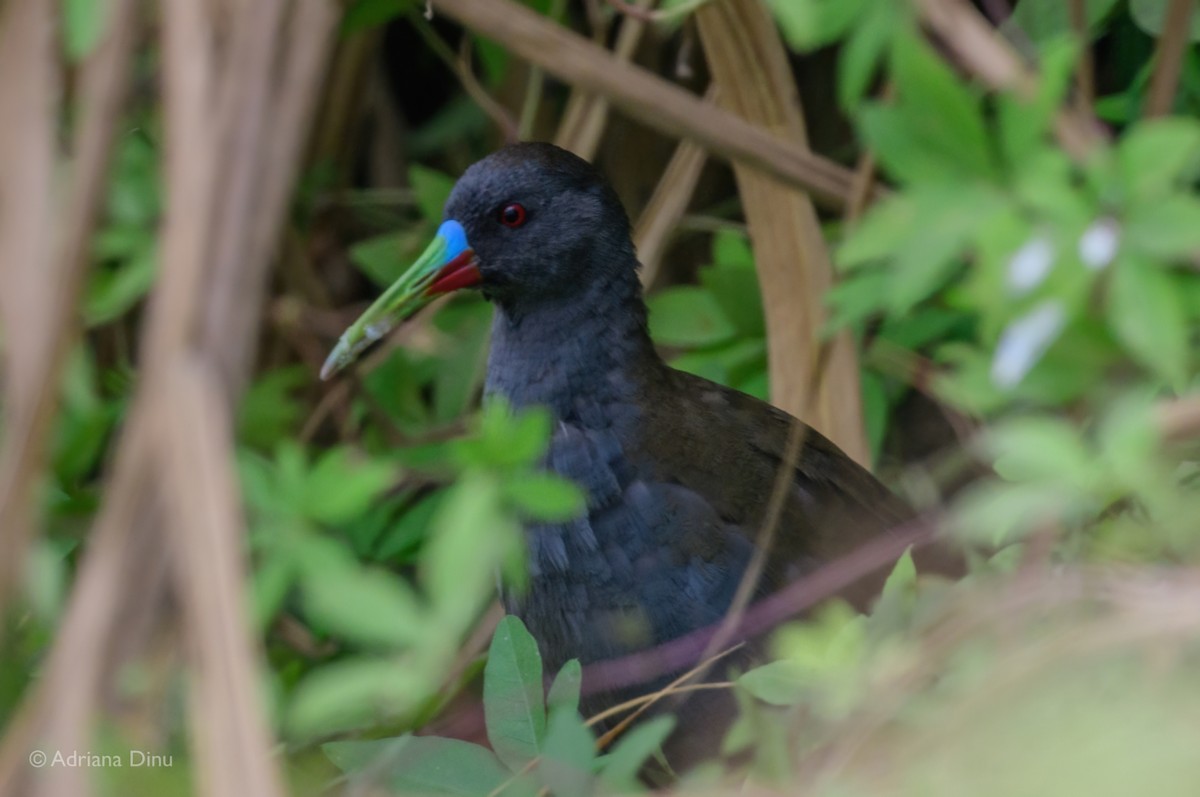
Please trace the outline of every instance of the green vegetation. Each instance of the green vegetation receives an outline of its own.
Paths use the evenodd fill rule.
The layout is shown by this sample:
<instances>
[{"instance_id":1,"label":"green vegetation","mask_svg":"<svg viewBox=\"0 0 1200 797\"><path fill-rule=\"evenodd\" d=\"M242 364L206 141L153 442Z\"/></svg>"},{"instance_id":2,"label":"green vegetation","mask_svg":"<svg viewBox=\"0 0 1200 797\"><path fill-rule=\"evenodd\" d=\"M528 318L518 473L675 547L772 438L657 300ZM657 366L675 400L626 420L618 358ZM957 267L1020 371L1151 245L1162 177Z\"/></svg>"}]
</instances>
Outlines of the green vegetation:
<instances>
[{"instance_id":1,"label":"green vegetation","mask_svg":"<svg viewBox=\"0 0 1200 797\"><path fill-rule=\"evenodd\" d=\"M955 0L769 0L768 5L806 85L808 113L842 114L854 139L827 153L888 188L858 219L823 211L821 224L837 270L824 335L849 330L858 346L866 433L880 473L970 553L971 574L960 583L921 579L905 555L869 616L834 599L777 631L772 662L742 674L733 685L742 712L724 744L737 767L701 766L680 788L729 788L748 774L769 788L825 794L1192 794L1200 777L1196 712L1200 707L1200 469L1200 355L1200 12L1176 35L1164 22L1171 0L1019 0L996 50L978 46L968 30L930 21L940 8L968 8ZM467 39L478 73L469 93L453 81L455 29L407 0L355 0L343 12L339 41L371 52L371 69L427 79L435 101L387 84L324 99L323 110L350 107L343 124L375 130L313 149L295 188L259 338L257 366L236 411L236 461L250 566L248 619L264 650L263 699L297 794L329 786L473 797L569 797L648 790L636 775L673 727L665 715L638 725L601 750L579 709L580 666L567 664L546 691L534 641L516 618L500 619L485 658L478 633L500 577L517 586L526 578L521 521L570 519L584 509L579 489L538 469L550 435L550 416L479 401L492 310L479 296L460 296L425 310L338 383L318 384L315 373L339 331L411 261L436 227L456 172L497 145L495 110L477 102L480 91L541 138L553 137L570 90L531 71L500 42ZM38 680L110 485L107 478L139 379L139 332L160 268L165 193L160 98L136 91L122 124L79 313L86 331L67 359L39 504L44 522L0 660L0 720L5 726ZM713 165L678 228L649 302L651 333L674 365L766 399L768 337L751 240L726 166ZM653 10L642 62L687 64L703 3L675 0ZM631 141L598 157L636 213L647 203L647 151L670 152L662 139L622 128ZM61 2L63 61L77 65L98 42L103 3ZM525 4L573 30L609 30L627 4L535 2ZM126 668L120 687L135 698L181 703L188 678ZM480 680L489 746L438 736L470 702ZM162 745L186 760L188 724L167 710ZM113 794L147 787L139 772L110 773ZM131 729L106 717L103 743L120 750ZM1181 48L1178 78L1162 75L1170 47ZM144 77L159 70L150 46L134 70Z\"/></svg>"}]
</instances>

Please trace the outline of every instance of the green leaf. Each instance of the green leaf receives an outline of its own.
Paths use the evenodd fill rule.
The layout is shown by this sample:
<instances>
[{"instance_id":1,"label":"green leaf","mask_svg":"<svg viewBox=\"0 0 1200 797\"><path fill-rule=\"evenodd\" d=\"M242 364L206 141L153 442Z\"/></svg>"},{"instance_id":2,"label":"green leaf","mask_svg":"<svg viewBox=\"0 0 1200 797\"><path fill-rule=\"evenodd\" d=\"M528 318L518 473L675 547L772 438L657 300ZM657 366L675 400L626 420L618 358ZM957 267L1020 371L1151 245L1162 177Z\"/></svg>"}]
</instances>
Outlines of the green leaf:
<instances>
[{"instance_id":1,"label":"green leaf","mask_svg":"<svg viewBox=\"0 0 1200 797\"><path fill-rule=\"evenodd\" d=\"M617 791L630 791L636 788L638 775L646 761L658 751L676 726L676 718L667 714L650 719L637 725L618 739L612 750L604 759L604 765L599 774L600 778L610 788Z\"/></svg>"},{"instance_id":2,"label":"green leaf","mask_svg":"<svg viewBox=\"0 0 1200 797\"><path fill-rule=\"evenodd\" d=\"M862 108L859 115L859 127L868 148L875 153L884 169L898 181L906 183L917 183L931 180L949 182L962 177L935 142L929 140L910 124L905 114L897 108L877 103L868 103Z\"/></svg>"},{"instance_id":3,"label":"green leaf","mask_svg":"<svg viewBox=\"0 0 1200 797\"><path fill-rule=\"evenodd\" d=\"M251 583L251 605L256 627L261 630L267 628L282 607L295 579L294 569L286 558L278 556L272 556L254 570Z\"/></svg>"},{"instance_id":4,"label":"green leaf","mask_svg":"<svg viewBox=\"0 0 1200 797\"><path fill-rule=\"evenodd\" d=\"M738 684L759 700L771 705L786 706L796 705L802 702L811 687L811 679L807 678L805 669L793 661L780 660L750 670L738 678Z\"/></svg>"},{"instance_id":5,"label":"green leaf","mask_svg":"<svg viewBox=\"0 0 1200 797\"><path fill-rule=\"evenodd\" d=\"M926 146L933 148L943 162L976 176L995 177L995 171L979 100L961 83L954 73L920 36L902 36L895 41L892 51L892 69L898 97L897 108L911 135L918 136Z\"/></svg>"},{"instance_id":6,"label":"green leaf","mask_svg":"<svg viewBox=\"0 0 1200 797\"><path fill-rule=\"evenodd\" d=\"M851 111L866 93L884 55L897 30L899 3L872 3L863 20L853 28L842 49L837 72L837 89L839 105L845 110Z\"/></svg>"},{"instance_id":7,"label":"green leaf","mask_svg":"<svg viewBox=\"0 0 1200 797\"><path fill-rule=\"evenodd\" d=\"M733 325L740 336L762 337L765 332L765 323L759 284L753 266L725 263L717 263L700 271L700 281L720 307L723 314Z\"/></svg>"},{"instance_id":8,"label":"green leaf","mask_svg":"<svg viewBox=\"0 0 1200 797\"><path fill-rule=\"evenodd\" d=\"M768 5L775 16L786 40L791 47L797 50L809 50L832 42L840 38L859 18L866 0L768 0Z\"/></svg>"},{"instance_id":9,"label":"green leaf","mask_svg":"<svg viewBox=\"0 0 1200 797\"><path fill-rule=\"evenodd\" d=\"M1035 42L1039 44L1054 37L1074 32L1074 27L1071 21L1070 3L1062 0L1020 0L1007 24L1016 25L1026 35ZM1096 35L1096 29L1117 4L1118 0L1086 0L1085 9L1087 27L1091 35Z\"/></svg>"},{"instance_id":10,"label":"green leaf","mask_svg":"<svg viewBox=\"0 0 1200 797\"><path fill-rule=\"evenodd\" d=\"M516 415L502 398L492 397L485 404L477 422L477 446L467 448L459 452L463 465L475 465L516 467L533 464L545 453L549 440L551 428L551 415L542 407L523 408Z\"/></svg>"},{"instance_id":11,"label":"green leaf","mask_svg":"<svg viewBox=\"0 0 1200 797\"><path fill-rule=\"evenodd\" d=\"M1063 493L1061 485L1034 483L1009 484L997 482L989 482L970 488L957 500L949 519L952 531L965 541L993 546L1005 545L1019 540L1048 521L1061 517L1073 501ZM1079 510L1085 515L1095 508L1085 504L1087 510ZM1076 496L1077 507L1080 499Z\"/></svg>"},{"instance_id":12,"label":"green leaf","mask_svg":"<svg viewBox=\"0 0 1200 797\"><path fill-rule=\"evenodd\" d=\"M1130 129L1120 142L1117 149L1117 159L1124 180L1132 196L1138 199L1149 200L1171 189L1194 179L1200 166L1200 124L1196 120L1179 117L1169 117L1141 122Z\"/></svg>"},{"instance_id":13,"label":"green leaf","mask_svg":"<svg viewBox=\"0 0 1200 797\"><path fill-rule=\"evenodd\" d=\"M910 240L921 215L921 206L907 193L892 195L872 208L837 251L836 262L839 269L847 271L866 264L890 258L898 247Z\"/></svg>"},{"instance_id":14,"label":"green leaf","mask_svg":"<svg viewBox=\"0 0 1200 797\"><path fill-rule=\"evenodd\" d=\"M121 317L145 297L153 284L157 270L154 249L148 242L146 248L117 265L96 269L89 279L84 302L84 318L87 325L91 327L107 323Z\"/></svg>"},{"instance_id":15,"label":"green leaf","mask_svg":"<svg viewBox=\"0 0 1200 797\"><path fill-rule=\"evenodd\" d=\"M137 241L139 249L154 249L153 227L160 213L161 203L161 192L159 168L159 154L152 141L145 133L132 132L122 137L116 156L114 179L109 181L107 202L109 219L112 225L104 231L104 236L119 234ZM98 240L99 247L102 251L105 245Z\"/></svg>"},{"instance_id":16,"label":"green leaf","mask_svg":"<svg viewBox=\"0 0 1200 797\"><path fill-rule=\"evenodd\" d=\"M520 474L505 483L505 495L528 518L549 522L562 522L581 516L586 506L585 494L575 483L549 473Z\"/></svg>"},{"instance_id":17,"label":"green leaf","mask_svg":"<svg viewBox=\"0 0 1200 797\"><path fill-rule=\"evenodd\" d=\"M908 613L915 603L915 595L917 574L910 546L897 561L887 579L874 611L876 615L887 613Z\"/></svg>"},{"instance_id":18,"label":"green leaf","mask_svg":"<svg viewBox=\"0 0 1200 797\"><path fill-rule=\"evenodd\" d=\"M425 616L412 590L396 575L379 569L360 567L329 567L321 569L309 567L303 577L303 591L306 614L321 628L360 645L393 649L416 643L423 639L425 631Z\"/></svg>"},{"instance_id":19,"label":"green leaf","mask_svg":"<svg viewBox=\"0 0 1200 797\"><path fill-rule=\"evenodd\" d=\"M108 0L60 0L62 17L62 33L64 48L70 61L79 62L89 55L102 36L105 26L105 18L108 12Z\"/></svg>"},{"instance_id":20,"label":"green leaf","mask_svg":"<svg viewBox=\"0 0 1200 797\"><path fill-rule=\"evenodd\" d=\"M498 757L514 772L519 771L540 754L546 733L546 718L543 695L542 666L536 643L519 619L510 615L502 619L493 637L484 674L484 708L488 738Z\"/></svg>"},{"instance_id":21,"label":"green leaf","mask_svg":"<svg viewBox=\"0 0 1200 797\"><path fill-rule=\"evenodd\" d=\"M908 316L887 320L879 331L879 337L907 350L916 351L944 339L958 329L969 328L971 318L964 312L948 310L937 307L927 307Z\"/></svg>"},{"instance_id":22,"label":"green leaf","mask_svg":"<svg viewBox=\"0 0 1200 797\"><path fill-rule=\"evenodd\" d=\"M1079 429L1072 424L1052 417L1031 416L1010 420L997 425L986 434L984 444L996 471L1001 477L1010 481L1060 485L1059 489L1087 492L1098 477L1093 454L1085 444Z\"/></svg>"},{"instance_id":23,"label":"green leaf","mask_svg":"<svg viewBox=\"0 0 1200 797\"><path fill-rule=\"evenodd\" d=\"M395 482L397 477L396 468L388 461L355 461L349 448L336 448L325 452L315 464L305 480L302 510L304 516L321 523L335 525L346 522L364 513L380 493Z\"/></svg>"},{"instance_id":24,"label":"green leaf","mask_svg":"<svg viewBox=\"0 0 1200 797\"><path fill-rule=\"evenodd\" d=\"M822 607L810 621L784 626L776 635L774 645L779 655L791 660L807 671L822 676L850 669L857 665L866 643L864 618L846 603L837 600Z\"/></svg>"},{"instance_id":25,"label":"green leaf","mask_svg":"<svg viewBox=\"0 0 1200 797\"><path fill-rule=\"evenodd\" d=\"M297 686L288 709L287 726L290 734L296 739L310 739L358 727L413 710L434 685L417 676L415 672L392 661L364 657L340 660L323 666L307 675Z\"/></svg>"},{"instance_id":26,"label":"green leaf","mask_svg":"<svg viewBox=\"0 0 1200 797\"><path fill-rule=\"evenodd\" d=\"M398 519L392 520L383 535L378 539L373 557L380 562L386 562L411 554L426 537L435 515L442 503L446 493L439 491L420 499L406 510Z\"/></svg>"},{"instance_id":27,"label":"green leaf","mask_svg":"<svg viewBox=\"0 0 1200 797\"><path fill-rule=\"evenodd\" d=\"M720 305L708 290L695 286L681 286L658 292L648 299L649 313L649 325L652 336L658 343L669 346L696 347L710 345L726 341L736 333L736 328L721 309Z\"/></svg>"},{"instance_id":28,"label":"green leaf","mask_svg":"<svg viewBox=\"0 0 1200 797\"><path fill-rule=\"evenodd\" d=\"M578 710L581 691L582 671L581 665L578 659L571 659L563 665L552 684L547 697L547 704L550 710L559 709L574 711Z\"/></svg>"},{"instance_id":29,"label":"green leaf","mask_svg":"<svg viewBox=\"0 0 1200 797\"><path fill-rule=\"evenodd\" d=\"M882 267L858 272L836 283L826 294L825 300L831 306L832 314L826 325L825 334L831 334L848 327L856 327L869 318L885 310L892 279L892 275Z\"/></svg>"},{"instance_id":30,"label":"green leaf","mask_svg":"<svg viewBox=\"0 0 1200 797\"><path fill-rule=\"evenodd\" d=\"M297 390L311 381L311 372L305 366L296 365L278 368L259 375L250 386L239 405L237 421L237 434L239 441L261 450L271 450L284 438L292 436L307 410L305 405L295 395Z\"/></svg>"},{"instance_id":31,"label":"green leaf","mask_svg":"<svg viewBox=\"0 0 1200 797\"><path fill-rule=\"evenodd\" d=\"M452 636L463 632L475 620L485 601L494 596L496 569L515 567L515 562L523 562L523 538L519 527L503 509L499 487L493 475L470 469L447 492L434 518L431 535L422 551L419 575L436 613L436 621L448 632L444 643L452 648L458 643ZM505 573L511 578L518 577L520 572L509 569Z\"/></svg>"},{"instance_id":32,"label":"green leaf","mask_svg":"<svg viewBox=\"0 0 1200 797\"><path fill-rule=\"evenodd\" d=\"M459 418L477 401L486 369L493 312L490 304L477 296L456 298L454 302L437 313L434 319L435 326L446 334L446 345L439 348L440 358L434 376L434 417L439 422L449 422Z\"/></svg>"},{"instance_id":33,"label":"green leaf","mask_svg":"<svg viewBox=\"0 0 1200 797\"><path fill-rule=\"evenodd\" d=\"M443 209L455 184L454 178L444 173L414 163L409 170L409 182L415 194L416 202L422 216L428 221L436 224L441 222L443 215Z\"/></svg>"},{"instance_id":34,"label":"green leaf","mask_svg":"<svg viewBox=\"0 0 1200 797\"><path fill-rule=\"evenodd\" d=\"M492 752L481 746L460 740L430 736L403 736L397 738L362 741L341 741L324 744L321 749L339 769L351 775L358 775L354 782L367 785L378 784L397 794L452 795L456 797L485 797L499 789L512 778ZM498 793L511 795L515 792L510 788Z\"/></svg>"},{"instance_id":35,"label":"green leaf","mask_svg":"<svg viewBox=\"0 0 1200 797\"><path fill-rule=\"evenodd\" d=\"M1043 147L1057 112L1070 85L1074 66L1078 57L1078 45L1071 37L1048 41L1041 49L1039 81L1033 96L1027 96L1024 92L1012 91L1002 93L996 98L999 139L1009 166L1018 168L1027 164L1028 160Z\"/></svg>"},{"instance_id":36,"label":"green leaf","mask_svg":"<svg viewBox=\"0 0 1200 797\"><path fill-rule=\"evenodd\" d=\"M66 596L67 572L66 553L64 547L55 541L42 538L37 540L29 549L26 564L24 591L30 607L39 618L49 624L53 624L59 616Z\"/></svg>"},{"instance_id":37,"label":"green leaf","mask_svg":"<svg viewBox=\"0 0 1200 797\"><path fill-rule=\"evenodd\" d=\"M960 266L972 243L993 217L1004 212L1006 200L984 186L977 184L952 187L942 185L921 187L909 193L918 205L920 222L914 230L914 234L895 252L891 270L892 282L886 298L891 316L900 317L909 312L914 305L939 290Z\"/></svg>"},{"instance_id":38,"label":"green leaf","mask_svg":"<svg viewBox=\"0 0 1200 797\"><path fill-rule=\"evenodd\" d=\"M542 760L538 770L541 781L557 797L586 797L591 791L593 761L595 757L595 738L573 709L560 708L552 712L548 723Z\"/></svg>"},{"instance_id":39,"label":"green leaf","mask_svg":"<svg viewBox=\"0 0 1200 797\"><path fill-rule=\"evenodd\" d=\"M347 35L371 28L380 27L416 4L418 0L354 0L343 14L341 30L343 35Z\"/></svg>"},{"instance_id":40,"label":"green leaf","mask_svg":"<svg viewBox=\"0 0 1200 797\"><path fill-rule=\"evenodd\" d=\"M76 480L85 479L97 467L104 452L106 443L121 412L120 402L102 400L98 388L98 370L92 350L86 345L79 345L72 352L66 363L62 383L62 407L53 432L53 449L52 458L55 475L66 485L74 484Z\"/></svg>"},{"instance_id":41,"label":"green leaf","mask_svg":"<svg viewBox=\"0 0 1200 797\"><path fill-rule=\"evenodd\" d=\"M871 371L863 371L860 378L862 398L862 411L873 460L878 460L887 431L890 403L882 377Z\"/></svg>"},{"instance_id":42,"label":"green leaf","mask_svg":"<svg viewBox=\"0 0 1200 797\"><path fill-rule=\"evenodd\" d=\"M1170 273L1153 265L1123 258L1116 265L1109 288L1107 311L1108 320L1117 337L1134 358L1166 380L1174 388L1181 389L1187 382L1188 345L1189 327L1179 295L1174 287Z\"/></svg>"},{"instance_id":43,"label":"green leaf","mask_svg":"<svg viewBox=\"0 0 1200 797\"><path fill-rule=\"evenodd\" d=\"M749 239L746 235L739 231L720 229L713 236L712 258L715 265L747 268L753 270L755 266L755 260Z\"/></svg>"}]
</instances>

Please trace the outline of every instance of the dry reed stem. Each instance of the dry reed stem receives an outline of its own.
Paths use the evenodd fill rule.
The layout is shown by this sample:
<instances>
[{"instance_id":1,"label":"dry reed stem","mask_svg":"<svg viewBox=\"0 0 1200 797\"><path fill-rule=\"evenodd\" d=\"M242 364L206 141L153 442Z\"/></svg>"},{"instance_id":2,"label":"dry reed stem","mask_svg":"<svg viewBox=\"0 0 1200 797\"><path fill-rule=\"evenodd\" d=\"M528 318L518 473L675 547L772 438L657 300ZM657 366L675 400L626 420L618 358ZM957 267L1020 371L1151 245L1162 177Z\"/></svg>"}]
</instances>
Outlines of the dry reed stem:
<instances>
[{"instance_id":1,"label":"dry reed stem","mask_svg":"<svg viewBox=\"0 0 1200 797\"><path fill-rule=\"evenodd\" d=\"M242 531L235 482L230 471L231 439L230 408L248 369L269 258L290 192L297 161L337 14L328 0L274 0L225 6L232 18L217 20L213 6L182 0L165 0L162 26L165 91L167 214L161 242L163 272L150 301L143 337L142 378L117 449L109 486L43 677L31 691L6 741L0 764L0 793L84 796L91 789L86 768L49 768L32 784L24 758L37 742L47 749L87 750L97 708L109 702L118 666L139 656L152 636L162 633L171 596L183 597L188 635L177 641L196 663L194 740L209 775L204 794L282 794L281 780L271 757L271 741L257 692L257 657L243 625L239 564ZM221 217L219 210L238 207L245 218ZM221 22L223 57L213 49ZM174 543L173 560L183 567L164 568ZM182 536L162 535L164 524Z\"/></svg>"},{"instance_id":2,"label":"dry reed stem","mask_svg":"<svg viewBox=\"0 0 1200 797\"><path fill-rule=\"evenodd\" d=\"M1162 32L1158 40L1154 58L1155 67L1147 97L1144 117L1151 118L1162 116L1171 112L1177 90L1184 57L1190 36L1190 24L1194 8L1194 0L1170 0L1166 10Z\"/></svg>"},{"instance_id":3,"label":"dry reed stem","mask_svg":"<svg viewBox=\"0 0 1200 797\"><path fill-rule=\"evenodd\" d=\"M74 163L68 187L55 197L54 149L58 98L55 46L48 6L35 2L11 5L3 20L0 69L0 104L0 118L22 121L5 123L0 151L7 159L0 167L0 185L9 189L0 195L0 316L8 343L4 374L6 429L0 456L0 517L5 518L0 540L0 617L5 613L34 533L36 514L33 503L57 400L62 366L78 331L73 312L83 284L92 232L101 209L117 122L128 91L127 77L136 27L132 0L121 0L110 6L106 34L82 67L80 82L81 117L72 144ZM60 217L52 208L57 204L66 205Z\"/></svg>"},{"instance_id":4,"label":"dry reed stem","mask_svg":"<svg viewBox=\"0 0 1200 797\"><path fill-rule=\"evenodd\" d=\"M573 89L566 105L554 143L590 161L594 158L608 120L609 102L605 97ZM614 56L624 62L629 62L647 26L645 21L632 17L623 17L613 50ZM638 0L639 7L648 8L653 5L653 0Z\"/></svg>"},{"instance_id":5,"label":"dry reed stem","mask_svg":"<svg viewBox=\"0 0 1200 797\"><path fill-rule=\"evenodd\" d=\"M637 120L667 134L692 139L711 153L751 166L782 181L809 191L815 199L837 209L844 205L853 178L850 171L795 144L784 141L733 114L708 106L703 100L678 87L620 59L589 40L541 17L534 11L510 0L435 0L434 9L487 36L519 56L579 89L609 98L612 105Z\"/></svg>"},{"instance_id":6,"label":"dry reed stem","mask_svg":"<svg viewBox=\"0 0 1200 797\"><path fill-rule=\"evenodd\" d=\"M831 261L811 198L736 163L734 168L755 253L766 320L772 403L820 430L860 464L869 465L869 449L862 417L857 357L851 336L844 332L831 340L827 374L821 389L811 392L823 343L820 331L827 316L822 301L833 281ZM756 0L728 0L703 6L695 15L710 69L724 104L751 123L807 151L807 140L801 102L791 73L786 50L767 8Z\"/></svg>"},{"instance_id":7,"label":"dry reed stem","mask_svg":"<svg viewBox=\"0 0 1200 797\"><path fill-rule=\"evenodd\" d=\"M707 158L707 153L697 144L685 139L679 142L649 201L643 209L635 228L634 239L639 260L642 265L641 280L646 290L653 289L659 274L662 260L671 236L688 209ZM707 96L711 99L715 96L715 89L710 89Z\"/></svg>"},{"instance_id":8,"label":"dry reed stem","mask_svg":"<svg viewBox=\"0 0 1200 797\"><path fill-rule=\"evenodd\" d=\"M229 432L232 424L226 398L214 372L193 359L183 359L169 370L156 397L156 438L161 441L165 469L166 525L173 537L173 575L180 586L184 617L193 655L190 683L192 724L203 794L217 795L248 794L279 797L284 794L282 779L272 762L272 735L260 706L257 642L242 610L247 603L242 548L243 527L239 492L232 466L234 454Z\"/></svg>"},{"instance_id":9,"label":"dry reed stem","mask_svg":"<svg viewBox=\"0 0 1200 797\"><path fill-rule=\"evenodd\" d=\"M1094 63L1087 21L1086 0L1069 0L1069 15L1072 28L1080 43L1080 51L1076 74L1076 85L1078 92L1077 102L1080 114L1090 114L1095 95Z\"/></svg>"}]
</instances>

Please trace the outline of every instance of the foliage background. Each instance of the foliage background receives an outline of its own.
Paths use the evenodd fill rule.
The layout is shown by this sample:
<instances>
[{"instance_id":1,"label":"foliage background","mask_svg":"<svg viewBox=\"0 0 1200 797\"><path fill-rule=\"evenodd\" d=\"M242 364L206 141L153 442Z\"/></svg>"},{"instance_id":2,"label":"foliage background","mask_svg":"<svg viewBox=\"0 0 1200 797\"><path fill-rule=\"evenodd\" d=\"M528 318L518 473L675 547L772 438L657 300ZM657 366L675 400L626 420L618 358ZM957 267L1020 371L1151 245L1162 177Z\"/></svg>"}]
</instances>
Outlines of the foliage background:
<instances>
[{"instance_id":1,"label":"foliage background","mask_svg":"<svg viewBox=\"0 0 1200 797\"><path fill-rule=\"evenodd\" d=\"M492 606L496 574L522 579L520 521L580 512L577 490L537 470L550 428L547 415L478 407L491 309L470 295L427 308L338 383L319 384L315 373L335 337L419 250L436 226L455 174L507 139L553 139L597 160L634 218L655 339L673 364L782 405L826 431L924 511L913 545L947 534L970 551L971 574L959 584L918 580L905 556L869 617L833 601L778 632L775 660L732 684L743 710L725 745L743 764L700 768L680 788L728 791L750 775L753 789L841 794L1188 793L1196 780L1197 488L1200 170L1200 19L1189 0L799 0L434 2L432 12L409 0L188 1L6 0L0 17L0 309L5 371L0 466L0 608L6 619L0 668L0 791L7 794L317 793L326 789L478 795L636 792L635 772L668 730L669 719L640 725L601 755L576 708L579 672L567 667L543 697L541 665L524 631ZM162 751L174 764L153 770L29 767L30 750ZM873 563L831 564L835 576Z\"/></svg>"}]
</instances>

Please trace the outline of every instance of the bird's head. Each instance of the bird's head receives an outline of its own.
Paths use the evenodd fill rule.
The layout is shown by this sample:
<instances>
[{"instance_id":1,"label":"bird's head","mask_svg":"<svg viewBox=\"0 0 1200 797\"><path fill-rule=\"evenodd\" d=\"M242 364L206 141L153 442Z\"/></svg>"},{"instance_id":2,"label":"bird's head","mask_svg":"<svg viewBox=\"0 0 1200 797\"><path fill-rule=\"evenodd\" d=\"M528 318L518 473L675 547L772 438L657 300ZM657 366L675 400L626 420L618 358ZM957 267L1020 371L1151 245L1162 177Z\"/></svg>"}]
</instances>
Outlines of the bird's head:
<instances>
[{"instance_id":1,"label":"bird's head","mask_svg":"<svg viewBox=\"0 0 1200 797\"><path fill-rule=\"evenodd\" d=\"M632 279L636 266L627 214L610 186L593 166L567 151L546 143L525 143L508 146L469 167L456 184L445 207L444 220L433 240L420 257L343 335L322 369L323 379L352 362L357 354L417 309L442 294L468 288L481 289L486 297L513 313L526 313L544 304L583 298L615 281Z\"/></svg>"}]
</instances>

